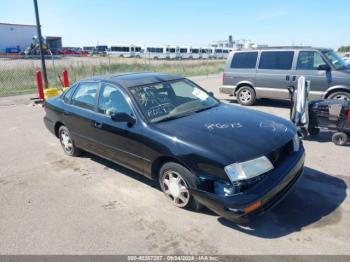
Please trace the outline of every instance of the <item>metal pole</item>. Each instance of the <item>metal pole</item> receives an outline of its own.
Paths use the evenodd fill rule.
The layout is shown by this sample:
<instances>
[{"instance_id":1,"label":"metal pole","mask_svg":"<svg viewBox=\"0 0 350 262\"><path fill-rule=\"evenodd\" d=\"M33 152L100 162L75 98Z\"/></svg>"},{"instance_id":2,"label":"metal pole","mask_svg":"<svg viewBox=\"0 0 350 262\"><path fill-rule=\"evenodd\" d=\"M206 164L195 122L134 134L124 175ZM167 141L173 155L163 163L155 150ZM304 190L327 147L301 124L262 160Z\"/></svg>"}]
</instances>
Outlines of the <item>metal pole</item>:
<instances>
[{"instance_id":1,"label":"metal pole","mask_svg":"<svg viewBox=\"0 0 350 262\"><path fill-rule=\"evenodd\" d=\"M41 27L39 17L38 7L37 0L33 0L34 4L35 13L36 19L37 32L39 40L39 44L41 60L42 69L43 73L44 87L47 88L48 88L48 83L46 67L45 63L45 59L43 49L42 36L41 31Z\"/></svg>"}]
</instances>

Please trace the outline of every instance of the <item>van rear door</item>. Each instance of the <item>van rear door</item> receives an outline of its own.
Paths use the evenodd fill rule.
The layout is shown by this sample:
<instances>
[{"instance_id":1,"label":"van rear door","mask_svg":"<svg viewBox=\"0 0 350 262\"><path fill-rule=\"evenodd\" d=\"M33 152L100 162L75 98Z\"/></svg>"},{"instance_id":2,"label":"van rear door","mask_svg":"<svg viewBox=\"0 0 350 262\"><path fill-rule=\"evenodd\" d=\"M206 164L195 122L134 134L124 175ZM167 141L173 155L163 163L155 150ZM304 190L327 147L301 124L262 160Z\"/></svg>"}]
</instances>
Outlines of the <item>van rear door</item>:
<instances>
[{"instance_id":1,"label":"van rear door","mask_svg":"<svg viewBox=\"0 0 350 262\"><path fill-rule=\"evenodd\" d=\"M256 67L258 55L258 51L246 51L242 52L236 52L229 56L228 60L226 64L223 79L223 85L229 85L235 87L242 83L251 85L253 88L255 85Z\"/></svg>"},{"instance_id":2,"label":"van rear door","mask_svg":"<svg viewBox=\"0 0 350 262\"><path fill-rule=\"evenodd\" d=\"M262 51L260 56L259 63L256 76L256 88L257 97L269 98L284 99L289 99L289 92L287 87L291 85L292 77L292 68L294 56L294 51L286 50L288 51Z\"/></svg>"}]
</instances>

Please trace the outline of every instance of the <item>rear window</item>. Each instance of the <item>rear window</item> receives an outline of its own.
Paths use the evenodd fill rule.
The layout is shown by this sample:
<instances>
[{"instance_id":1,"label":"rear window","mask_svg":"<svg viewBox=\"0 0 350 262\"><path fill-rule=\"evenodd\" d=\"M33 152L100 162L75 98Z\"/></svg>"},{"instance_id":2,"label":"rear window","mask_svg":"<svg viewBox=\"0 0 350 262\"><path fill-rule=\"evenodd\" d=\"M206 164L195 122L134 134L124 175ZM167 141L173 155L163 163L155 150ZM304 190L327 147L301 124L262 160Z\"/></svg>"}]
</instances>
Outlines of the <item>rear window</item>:
<instances>
[{"instance_id":1,"label":"rear window","mask_svg":"<svg viewBox=\"0 0 350 262\"><path fill-rule=\"evenodd\" d=\"M262 51L259 65L259 69L270 69L283 70L287 70L291 69L293 60L294 52L292 51L272 51L270 52L263 52Z\"/></svg>"},{"instance_id":2,"label":"rear window","mask_svg":"<svg viewBox=\"0 0 350 262\"><path fill-rule=\"evenodd\" d=\"M238 68L249 69L253 69L256 67L256 63L258 54L258 52L242 52L238 53L235 53L232 60L231 64L231 68Z\"/></svg>"}]
</instances>

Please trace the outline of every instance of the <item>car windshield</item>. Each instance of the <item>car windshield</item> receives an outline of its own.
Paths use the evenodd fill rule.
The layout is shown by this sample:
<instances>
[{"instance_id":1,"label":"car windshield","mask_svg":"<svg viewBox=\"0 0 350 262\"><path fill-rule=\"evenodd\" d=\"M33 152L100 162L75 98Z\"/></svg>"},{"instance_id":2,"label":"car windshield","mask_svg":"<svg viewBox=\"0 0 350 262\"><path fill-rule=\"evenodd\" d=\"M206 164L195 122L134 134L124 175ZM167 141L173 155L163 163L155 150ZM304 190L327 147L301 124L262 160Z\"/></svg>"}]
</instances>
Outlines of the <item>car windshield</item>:
<instances>
[{"instance_id":1,"label":"car windshield","mask_svg":"<svg viewBox=\"0 0 350 262\"><path fill-rule=\"evenodd\" d=\"M132 87L130 90L142 111L150 122L158 122L165 121L193 114L216 106L220 103L218 101L203 90L188 80L183 79L179 80L166 82L144 86Z\"/></svg>"},{"instance_id":2,"label":"car windshield","mask_svg":"<svg viewBox=\"0 0 350 262\"><path fill-rule=\"evenodd\" d=\"M346 69L350 68L350 67L337 53L332 50L326 50L328 51L323 51L323 53L326 57L329 62L333 64L334 67L338 70Z\"/></svg>"}]
</instances>

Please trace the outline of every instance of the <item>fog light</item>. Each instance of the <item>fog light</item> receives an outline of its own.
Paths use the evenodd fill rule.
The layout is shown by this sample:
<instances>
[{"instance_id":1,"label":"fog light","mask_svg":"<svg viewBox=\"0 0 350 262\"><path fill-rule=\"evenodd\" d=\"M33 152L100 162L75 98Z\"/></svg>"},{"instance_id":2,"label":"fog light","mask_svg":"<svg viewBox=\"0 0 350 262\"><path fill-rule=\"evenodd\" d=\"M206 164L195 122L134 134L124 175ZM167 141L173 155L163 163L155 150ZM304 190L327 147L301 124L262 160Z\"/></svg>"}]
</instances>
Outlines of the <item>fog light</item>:
<instances>
[{"instance_id":1,"label":"fog light","mask_svg":"<svg viewBox=\"0 0 350 262\"><path fill-rule=\"evenodd\" d=\"M262 206L262 202L260 201L258 201L249 206L243 209L245 212L245 213L249 213L261 207Z\"/></svg>"}]
</instances>

